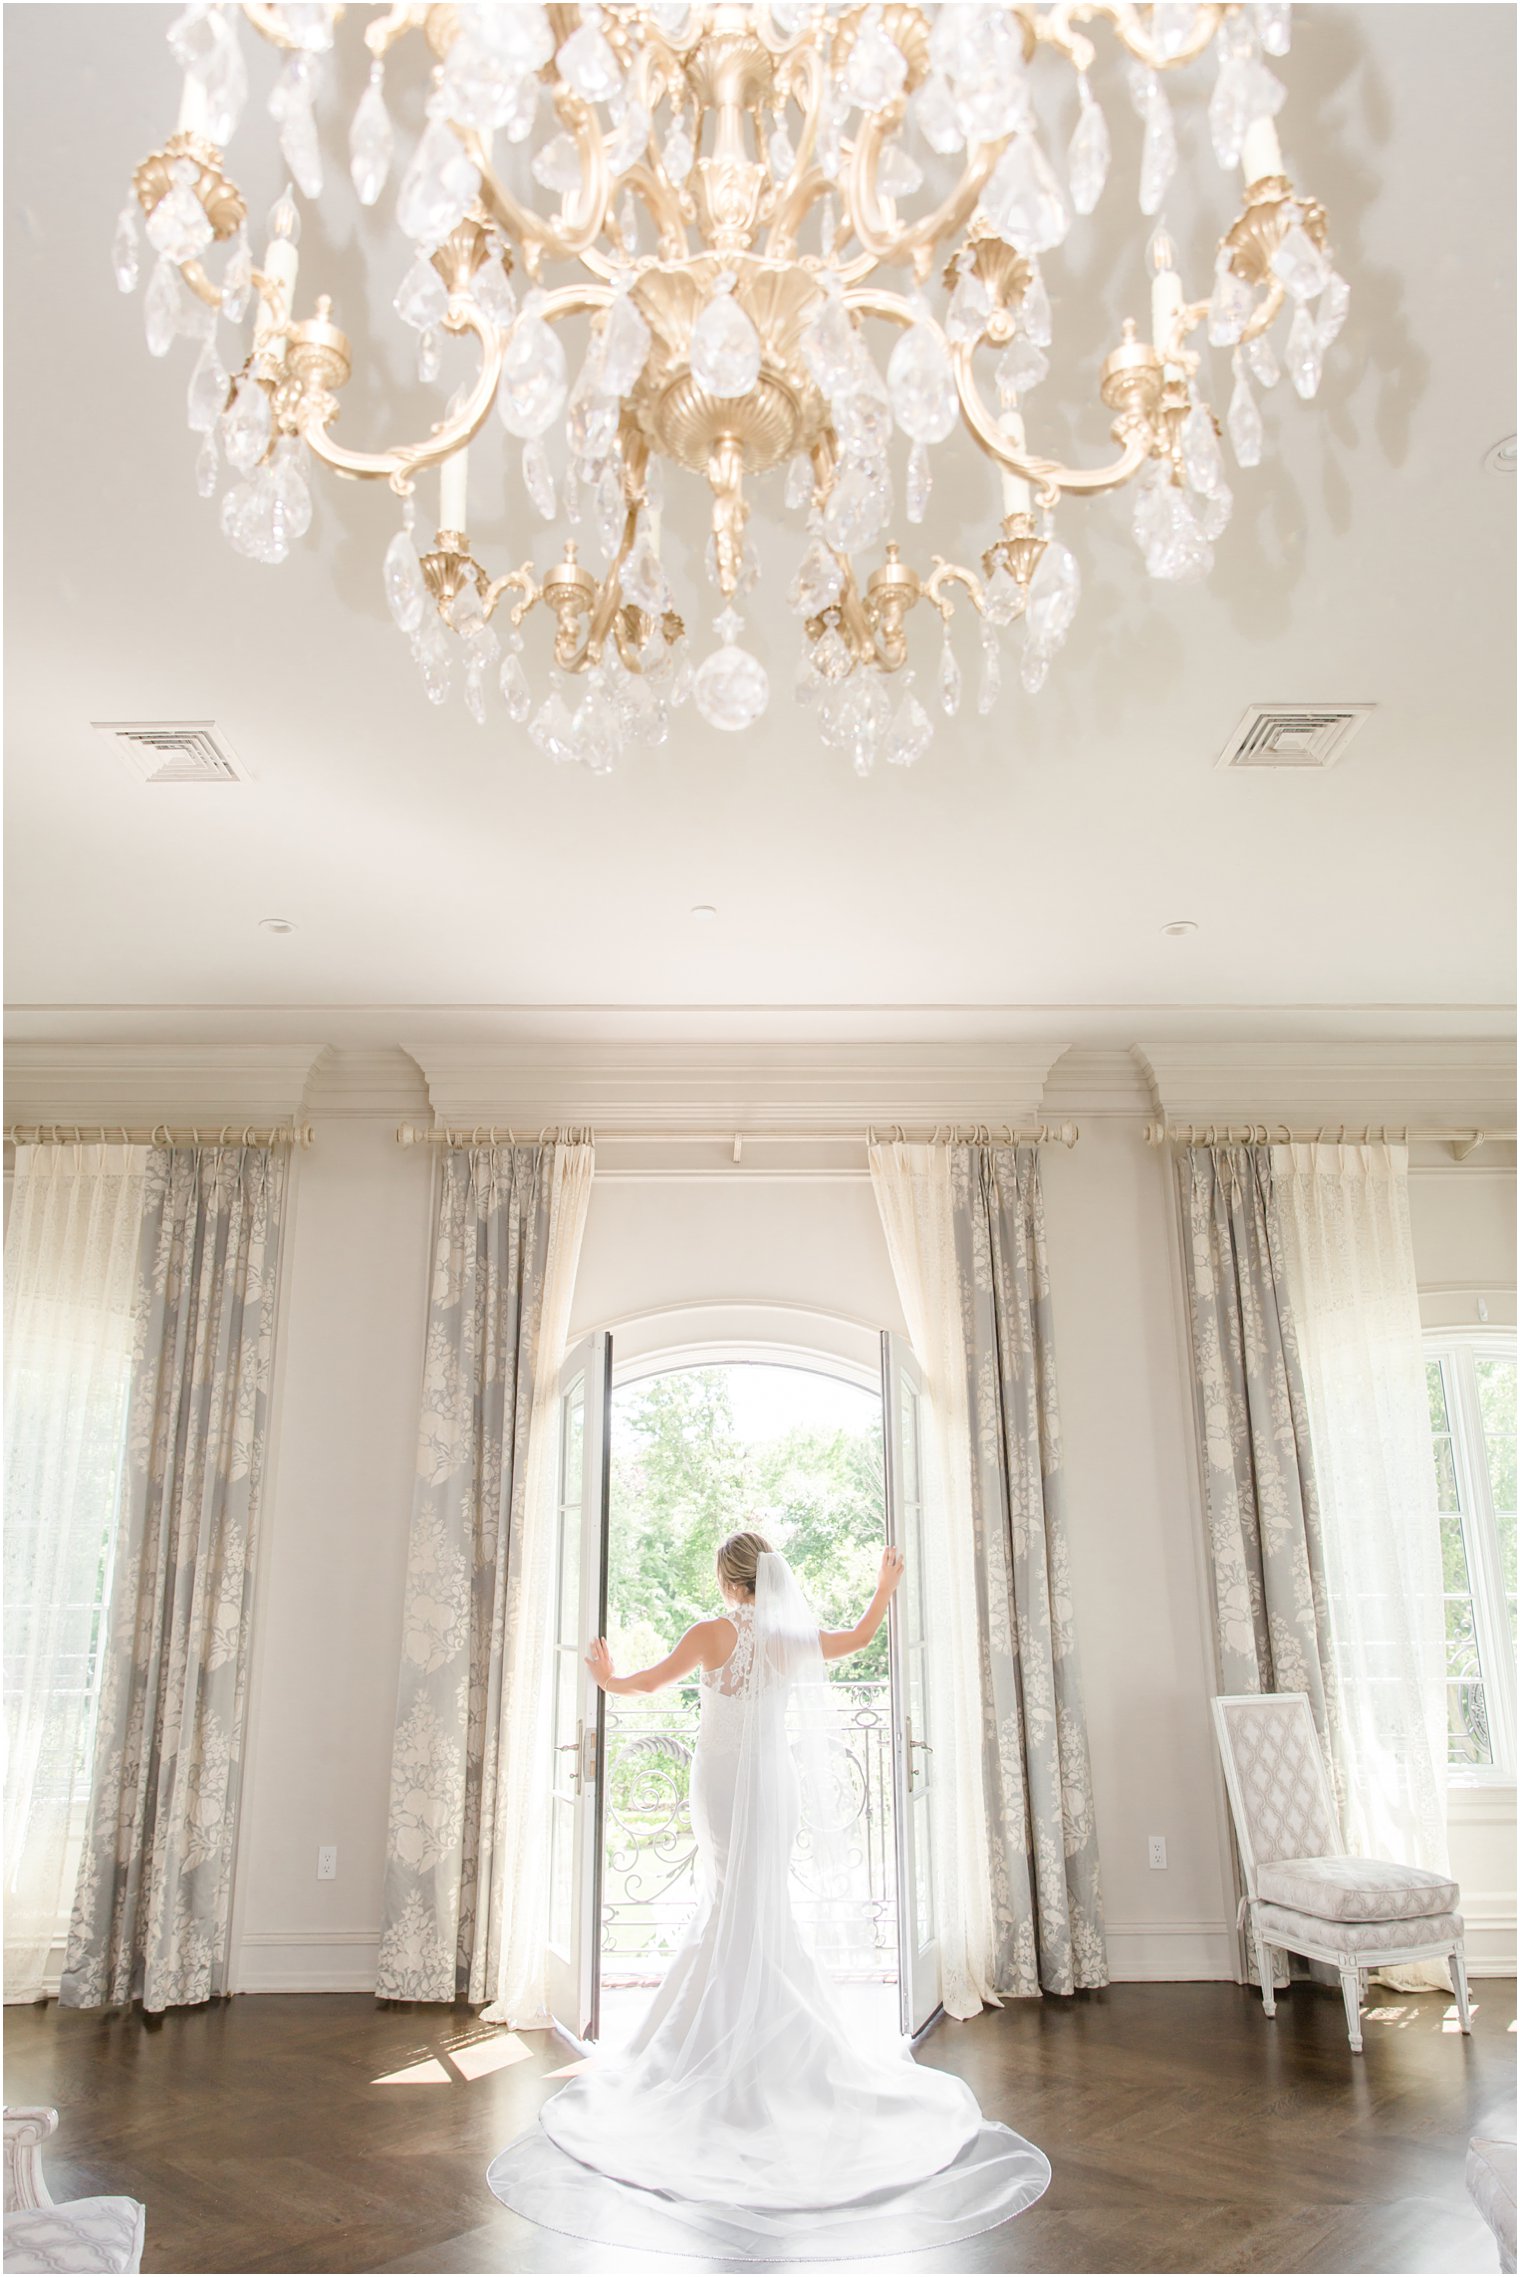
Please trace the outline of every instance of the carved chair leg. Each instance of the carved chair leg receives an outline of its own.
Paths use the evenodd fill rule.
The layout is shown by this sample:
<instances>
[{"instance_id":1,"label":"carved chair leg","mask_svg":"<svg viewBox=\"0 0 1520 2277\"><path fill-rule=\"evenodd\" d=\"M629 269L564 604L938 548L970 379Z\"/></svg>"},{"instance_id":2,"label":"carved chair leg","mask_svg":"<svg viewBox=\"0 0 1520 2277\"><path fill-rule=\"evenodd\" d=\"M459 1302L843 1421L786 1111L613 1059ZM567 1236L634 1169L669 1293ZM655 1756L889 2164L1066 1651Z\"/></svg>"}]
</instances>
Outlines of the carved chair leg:
<instances>
[{"instance_id":1,"label":"carved chair leg","mask_svg":"<svg viewBox=\"0 0 1520 2277\"><path fill-rule=\"evenodd\" d=\"M1252 1932L1265 2016L1269 2018L1275 2017L1274 1952L1253 1922Z\"/></svg>"},{"instance_id":2,"label":"carved chair leg","mask_svg":"<svg viewBox=\"0 0 1520 2277\"><path fill-rule=\"evenodd\" d=\"M1464 1949L1459 1945L1449 1956L1449 1969L1456 2000L1461 2032L1471 2035L1470 2011Z\"/></svg>"},{"instance_id":3,"label":"carved chair leg","mask_svg":"<svg viewBox=\"0 0 1520 2277\"><path fill-rule=\"evenodd\" d=\"M1363 2044L1360 2015L1359 1971L1355 1965L1343 1965L1340 1971L1351 2053L1362 2053Z\"/></svg>"}]
</instances>

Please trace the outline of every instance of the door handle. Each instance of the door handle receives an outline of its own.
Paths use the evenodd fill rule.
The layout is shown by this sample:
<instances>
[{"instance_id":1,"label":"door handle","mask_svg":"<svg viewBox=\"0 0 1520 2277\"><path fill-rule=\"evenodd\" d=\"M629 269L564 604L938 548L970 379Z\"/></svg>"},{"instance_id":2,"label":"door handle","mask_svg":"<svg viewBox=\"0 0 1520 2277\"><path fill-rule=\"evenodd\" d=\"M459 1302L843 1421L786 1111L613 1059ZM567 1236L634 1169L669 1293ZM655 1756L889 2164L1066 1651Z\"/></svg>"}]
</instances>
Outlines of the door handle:
<instances>
[{"instance_id":1,"label":"door handle","mask_svg":"<svg viewBox=\"0 0 1520 2277\"><path fill-rule=\"evenodd\" d=\"M933 1752L932 1744L914 1738L911 1716L905 1719L906 1743L906 1779L907 1791L912 1794L914 1786L914 1773L915 1769L914 1756L916 1751L928 1753Z\"/></svg>"},{"instance_id":2,"label":"door handle","mask_svg":"<svg viewBox=\"0 0 1520 2277\"><path fill-rule=\"evenodd\" d=\"M559 1743L555 1752L572 1754L574 1760L569 1769L577 1794L582 1786L582 1750L585 1733L583 1722L577 1722L577 1738L573 1742ZM592 1740L594 1754L595 1736L593 1731Z\"/></svg>"},{"instance_id":3,"label":"door handle","mask_svg":"<svg viewBox=\"0 0 1520 2277\"><path fill-rule=\"evenodd\" d=\"M598 1774L598 1734L595 1724L583 1730L584 1760L583 1770L578 1766L579 1775L586 1785L594 1784Z\"/></svg>"}]
</instances>

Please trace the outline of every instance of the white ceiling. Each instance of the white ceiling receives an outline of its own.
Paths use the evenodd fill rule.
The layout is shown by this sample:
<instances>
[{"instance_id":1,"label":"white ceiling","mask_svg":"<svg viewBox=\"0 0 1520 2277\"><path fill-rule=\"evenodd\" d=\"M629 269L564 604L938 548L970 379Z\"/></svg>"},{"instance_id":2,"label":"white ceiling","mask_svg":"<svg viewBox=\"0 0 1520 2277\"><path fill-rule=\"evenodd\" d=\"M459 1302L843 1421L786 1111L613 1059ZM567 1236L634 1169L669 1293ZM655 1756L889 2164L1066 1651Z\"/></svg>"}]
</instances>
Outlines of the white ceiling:
<instances>
[{"instance_id":1,"label":"white ceiling","mask_svg":"<svg viewBox=\"0 0 1520 2277\"><path fill-rule=\"evenodd\" d=\"M1326 201L1354 306L1314 406L1276 391L1263 467L1237 480L1237 513L1206 588L1149 585L1113 501L1062 516L1087 583L1076 631L1039 699L1013 691L990 721L967 709L914 772L857 781L790 700L796 629L781 605L796 536L767 543L751 638L773 674L771 713L746 737L718 737L686 710L670 745L603 781L549 765L498 712L482 734L457 703L432 711L382 604L378 565L396 510L381 488L324 482L312 536L279 571L234 558L195 492L182 404L190 350L155 364L109 274L109 236L133 166L173 121L166 7L34 5L6 10L8 984L13 1034L106 1031L113 1006L208 1033L257 1033L277 1006L328 1039L400 1033L388 1007L495 1008L539 1034L626 1023L691 1033L994 1034L1025 1021L1126 1041L1142 1025L1227 1032L1238 1013L1355 1033L1503 1034L1511 993L1515 485L1481 460L1514 425L1514 10L1495 4L1300 8L1283 138L1301 179ZM1103 84L1118 151L1093 243L1053 258L1058 368L1035 402L1092 399L1069 439L1090 460L1108 448L1093 373L1124 312L1143 313L1133 122L1115 72ZM1322 776L1216 773L1213 760L1248 702L1345 699L1379 706L1341 763ZM247 787L152 789L135 782L90 721L214 718L255 778ZM339 318L401 370L409 350L377 284L360 307L360 221L345 208L335 249L309 218L302 246L303 294L335 284ZM986 477L935 504L915 551L980 549ZM1175 214L1200 286L1221 180L1199 144L1194 100L1191 178L1214 203ZM496 519L472 517L494 565L535 544L515 475ZM232 150L257 214L276 186L253 107ZM341 429L351 443L382 439L381 390L356 378ZM675 517L681 597L711 613L693 542ZM346 132L349 90L327 121L330 158ZM544 674L544 630L529 620L528 663Z\"/></svg>"}]
</instances>

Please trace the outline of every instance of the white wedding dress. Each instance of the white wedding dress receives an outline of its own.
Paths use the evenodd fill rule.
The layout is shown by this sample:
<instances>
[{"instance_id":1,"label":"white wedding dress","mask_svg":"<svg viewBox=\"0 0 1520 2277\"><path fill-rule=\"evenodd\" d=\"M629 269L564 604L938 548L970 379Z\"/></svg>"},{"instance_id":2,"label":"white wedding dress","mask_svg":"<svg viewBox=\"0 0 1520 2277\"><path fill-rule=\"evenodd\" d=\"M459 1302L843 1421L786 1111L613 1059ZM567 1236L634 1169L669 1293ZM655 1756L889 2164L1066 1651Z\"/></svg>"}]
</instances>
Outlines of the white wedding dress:
<instances>
[{"instance_id":1,"label":"white wedding dress","mask_svg":"<svg viewBox=\"0 0 1520 2277\"><path fill-rule=\"evenodd\" d=\"M811 1879L839 1927L849 1909L846 1875L829 1836L832 1773L827 1754L827 1684L816 1622L784 1557L762 1555L754 1604L731 1608L738 1640L727 1664L700 1677L701 1719L689 1794L704 1889L698 1914L631 2044L574 2079L545 2105L535 2126L496 2158L487 2179L498 2199L543 2226L600 2243L757 2262L852 2257L939 2246L993 2227L1022 2211L1045 2191L1051 2170L1042 2152L1003 2125L985 2120L969 2087L952 2075L916 2065L906 2041L886 2050L861 2039L844 2015L793 1914L790 1861L800 1813L812 1848Z\"/></svg>"}]
</instances>

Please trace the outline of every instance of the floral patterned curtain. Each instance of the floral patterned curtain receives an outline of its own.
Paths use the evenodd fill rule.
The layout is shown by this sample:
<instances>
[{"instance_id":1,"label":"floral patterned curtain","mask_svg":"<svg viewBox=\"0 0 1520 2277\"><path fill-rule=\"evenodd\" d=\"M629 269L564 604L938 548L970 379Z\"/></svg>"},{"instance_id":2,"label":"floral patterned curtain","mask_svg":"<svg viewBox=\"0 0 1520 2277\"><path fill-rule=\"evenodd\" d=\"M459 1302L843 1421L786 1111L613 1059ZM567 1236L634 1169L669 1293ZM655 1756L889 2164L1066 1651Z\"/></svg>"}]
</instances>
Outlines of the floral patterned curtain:
<instances>
[{"instance_id":1,"label":"floral patterned curtain","mask_svg":"<svg viewBox=\"0 0 1520 2277\"><path fill-rule=\"evenodd\" d=\"M265 1441L286 1157L281 1149L238 1146L152 1149L146 1170L125 1472L84 1848L60 1992L62 2004L88 2008L139 1999L148 2012L204 2000L224 1991L252 1606L253 1554Z\"/></svg>"},{"instance_id":2,"label":"floral patterned curtain","mask_svg":"<svg viewBox=\"0 0 1520 2277\"><path fill-rule=\"evenodd\" d=\"M1341 1756L1336 1740L1325 1559L1301 1365L1270 1147L1188 1146L1178 1156L1198 1433L1203 1472L1220 1686L1225 1693L1304 1691L1333 1774Z\"/></svg>"},{"instance_id":3,"label":"floral patterned curtain","mask_svg":"<svg viewBox=\"0 0 1520 2277\"><path fill-rule=\"evenodd\" d=\"M1090 1767L1074 1631L1043 1202L1037 1148L976 1145L951 1149L951 1184L968 1385L984 1744L982 1751L994 1910L994 1981L997 1991L1024 1996L1104 1985L1108 1977Z\"/></svg>"},{"instance_id":4,"label":"floral patterned curtain","mask_svg":"<svg viewBox=\"0 0 1520 2277\"><path fill-rule=\"evenodd\" d=\"M443 2002L492 2000L523 1970L512 1959L511 1892L538 1852L506 1710L513 1699L528 1716L521 1661L536 1645L528 1447L544 1341L546 1279L566 1297L550 1309L565 1314L590 1172L590 1145L550 1143L447 1150L440 1177L401 1656L377 1993L382 1997ZM549 1341L563 1341L563 1320L549 1324ZM539 1761L529 1784L548 1793Z\"/></svg>"}]
</instances>

